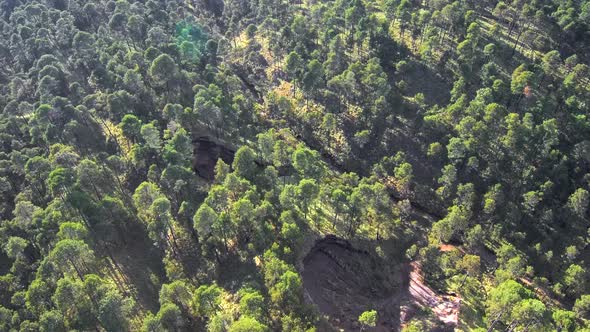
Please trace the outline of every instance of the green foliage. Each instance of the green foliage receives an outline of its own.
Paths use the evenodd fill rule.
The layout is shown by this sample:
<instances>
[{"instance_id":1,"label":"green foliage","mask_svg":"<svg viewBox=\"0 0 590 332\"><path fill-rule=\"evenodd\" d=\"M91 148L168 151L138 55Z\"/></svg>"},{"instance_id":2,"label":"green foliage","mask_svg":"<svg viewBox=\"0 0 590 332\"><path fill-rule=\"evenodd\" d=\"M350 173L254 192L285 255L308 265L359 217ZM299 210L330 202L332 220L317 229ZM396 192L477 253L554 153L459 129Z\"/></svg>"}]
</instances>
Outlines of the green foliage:
<instances>
[{"instance_id":1,"label":"green foliage","mask_svg":"<svg viewBox=\"0 0 590 332\"><path fill-rule=\"evenodd\" d=\"M252 290L244 291L240 299L240 311L243 315L251 317L260 320L264 318L265 312L265 306L266 306L264 297L257 291Z\"/></svg>"},{"instance_id":2,"label":"green foliage","mask_svg":"<svg viewBox=\"0 0 590 332\"><path fill-rule=\"evenodd\" d=\"M218 286L214 285L203 285L196 289L193 301L195 310L198 314L198 315L211 317L218 309L220 304L222 291Z\"/></svg>"},{"instance_id":3,"label":"green foliage","mask_svg":"<svg viewBox=\"0 0 590 332\"><path fill-rule=\"evenodd\" d=\"M5 331L179 331L303 331L375 327L380 306L372 291L366 294L372 311L339 320L317 318L326 315L306 305L303 275L311 242L328 234L351 241L350 245L398 264L403 256L420 262L426 284L444 293L456 291L463 300L459 327L475 330L588 330L587 264L590 146L588 59L590 5L589 1L469 1L353 0L292 2L278 1L0 1L0 6L0 235L3 254L0 261L0 330ZM414 317L404 330L436 330L433 313ZM334 308L347 308L349 303L331 303Z\"/></svg>"},{"instance_id":4,"label":"green foliage","mask_svg":"<svg viewBox=\"0 0 590 332\"><path fill-rule=\"evenodd\" d=\"M577 299L574 305L573 310L579 317L582 317L586 319L589 319L590 315L590 295L582 295L581 297Z\"/></svg>"},{"instance_id":5,"label":"green foliage","mask_svg":"<svg viewBox=\"0 0 590 332\"><path fill-rule=\"evenodd\" d=\"M141 135L145 142L146 146L152 149L159 150L162 144L159 130L157 128L154 124L150 123L142 126L140 131Z\"/></svg>"},{"instance_id":6,"label":"green foliage","mask_svg":"<svg viewBox=\"0 0 590 332\"><path fill-rule=\"evenodd\" d=\"M544 307L539 301L530 299L533 294L517 282L513 280L509 280L500 284L491 291L486 303L487 304L486 313L491 320L500 320L507 324L509 323L511 316L519 319L523 318L522 315L536 315L540 311L544 311Z\"/></svg>"},{"instance_id":7,"label":"green foliage","mask_svg":"<svg viewBox=\"0 0 590 332\"><path fill-rule=\"evenodd\" d=\"M135 115L131 114L126 114L122 119L119 125L124 135L130 139L130 140L135 141L140 135L141 126L141 122Z\"/></svg>"},{"instance_id":8,"label":"green foliage","mask_svg":"<svg viewBox=\"0 0 590 332\"><path fill-rule=\"evenodd\" d=\"M235 322L231 324L228 331L231 332L263 332L268 331L268 328L253 318L249 317L242 317Z\"/></svg>"},{"instance_id":9,"label":"green foliage","mask_svg":"<svg viewBox=\"0 0 590 332\"><path fill-rule=\"evenodd\" d=\"M255 155L254 151L248 147L241 147L236 153L232 166L238 176L242 177L249 180L253 180L255 178L257 169Z\"/></svg>"},{"instance_id":10,"label":"green foliage","mask_svg":"<svg viewBox=\"0 0 590 332\"><path fill-rule=\"evenodd\" d=\"M361 314L358 319L359 323L364 327L369 327L367 328L375 327L377 322L377 311L373 310L369 310L371 311L366 311Z\"/></svg>"},{"instance_id":11,"label":"green foliage","mask_svg":"<svg viewBox=\"0 0 590 332\"><path fill-rule=\"evenodd\" d=\"M162 54L154 59L149 69L149 73L152 78L157 84L169 86L174 79L178 69L174 59L167 54Z\"/></svg>"},{"instance_id":12,"label":"green foliage","mask_svg":"<svg viewBox=\"0 0 590 332\"><path fill-rule=\"evenodd\" d=\"M571 264L565 271L564 279L564 284L568 287L568 291L575 296L580 295L585 290L586 286L587 274L584 268L576 264Z\"/></svg>"},{"instance_id":13,"label":"green foliage","mask_svg":"<svg viewBox=\"0 0 590 332\"><path fill-rule=\"evenodd\" d=\"M558 328L560 328L565 331L573 331L576 325L576 315L573 311L561 310L557 310L552 313L552 318Z\"/></svg>"}]
</instances>

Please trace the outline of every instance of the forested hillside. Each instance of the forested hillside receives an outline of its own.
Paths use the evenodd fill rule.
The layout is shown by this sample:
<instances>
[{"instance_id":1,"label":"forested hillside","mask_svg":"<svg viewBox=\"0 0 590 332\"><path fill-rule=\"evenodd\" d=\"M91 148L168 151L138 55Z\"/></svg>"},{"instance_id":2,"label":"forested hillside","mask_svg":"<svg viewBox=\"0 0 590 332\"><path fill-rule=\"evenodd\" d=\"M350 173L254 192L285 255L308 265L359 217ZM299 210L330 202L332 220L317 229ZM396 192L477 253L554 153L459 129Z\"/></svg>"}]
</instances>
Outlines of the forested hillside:
<instances>
[{"instance_id":1,"label":"forested hillside","mask_svg":"<svg viewBox=\"0 0 590 332\"><path fill-rule=\"evenodd\" d=\"M590 331L590 0L109 0L0 0L0 331L208 331L223 332L318 331Z\"/></svg>"}]
</instances>

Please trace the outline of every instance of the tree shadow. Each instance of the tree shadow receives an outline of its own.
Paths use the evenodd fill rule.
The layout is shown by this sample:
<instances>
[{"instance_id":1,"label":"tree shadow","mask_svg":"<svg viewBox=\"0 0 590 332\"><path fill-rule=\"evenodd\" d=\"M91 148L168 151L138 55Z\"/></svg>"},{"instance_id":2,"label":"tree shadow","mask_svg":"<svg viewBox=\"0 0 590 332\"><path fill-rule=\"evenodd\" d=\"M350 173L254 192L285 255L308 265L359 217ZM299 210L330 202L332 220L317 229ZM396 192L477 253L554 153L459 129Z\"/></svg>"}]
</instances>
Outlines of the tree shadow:
<instances>
[{"instance_id":1,"label":"tree shadow","mask_svg":"<svg viewBox=\"0 0 590 332\"><path fill-rule=\"evenodd\" d=\"M405 73L401 77L407 85L403 95L414 96L419 93L424 94L424 100L427 105L446 105L450 100L450 92L452 85L445 81L440 74L438 74L424 63L417 61L411 61L411 68Z\"/></svg>"},{"instance_id":2,"label":"tree shadow","mask_svg":"<svg viewBox=\"0 0 590 332\"><path fill-rule=\"evenodd\" d=\"M113 256L124 277L126 283L137 302L139 306L152 312L157 312L159 309L159 293L161 284L165 282L166 278L165 270L162 261L163 256L161 251L155 247L142 226L137 223L130 223L129 230L126 234L125 239L126 243L113 250Z\"/></svg>"}]
</instances>

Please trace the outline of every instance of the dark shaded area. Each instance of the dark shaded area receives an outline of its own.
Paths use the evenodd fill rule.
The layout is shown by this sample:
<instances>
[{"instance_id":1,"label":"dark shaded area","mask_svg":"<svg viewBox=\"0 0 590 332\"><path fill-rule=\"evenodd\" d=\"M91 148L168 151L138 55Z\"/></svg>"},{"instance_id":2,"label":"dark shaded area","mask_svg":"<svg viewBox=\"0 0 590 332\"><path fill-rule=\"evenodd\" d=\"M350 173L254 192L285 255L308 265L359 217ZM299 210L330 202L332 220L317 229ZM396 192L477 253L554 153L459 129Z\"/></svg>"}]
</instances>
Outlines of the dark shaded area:
<instances>
[{"instance_id":1,"label":"dark shaded area","mask_svg":"<svg viewBox=\"0 0 590 332\"><path fill-rule=\"evenodd\" d=\"M256 85L247 78L247 74L242 71L244 71L241 67L237 66L232 66L236 75L247 89L255 98L259 103L263 103L263 97L261 93L256 87ZM260 61L264 61L266 60L262 57L261 57Z\"/></svg>"},{"instance_id":2,"label":"dark shaded area","mask_svg":"<svg viewBox=\"0 0 590 332\"><path fill-rule=\"evenodd\" d=\"M12 265L12 260L3 252L5 251L0 251L0 275L4 275L8 273L9 272Z\"/></svg>"},{"instance_id":3,"label":"dark shaded area","mask_svg":"<svg viewBox=\"0 0 590 332\"><path fill-rule=\"evenodd\" d=\"M233 162L235 151L234 151L215 142L209 136L203 136L193 140L194 147L194 153L193 168L197 175L207 180L213 180L215 173L214 171L216 163L221 158L225 163L230 164Z\"/></svg>"},{"instance_id":4,"label":"dark shaded area","mask_svg":"<svg viewBox=\"0 0 590 332\"><path fill-rule=\"evenodd\" d=\"M155 247L140 224L134 223L130 223L130 229L126 236L126 244L116 249L113 253L117 266L121 271L125 279L125 284L131 286L131 291L138 304L148 310L155 313L159 310L159 293L161 284L165 282L166 276L162 259L162 252Z\"/></svg>"},{"instance_id":5,"label":"dark shaded area","mask_svg":"<svg viewBox=\"0 0 590 332\"><path fill-rule=\"evenodd\" d=\"M418 93L423 93L424 95L426 104L431 105L437 104L440 105L444 105L448 103L450 99L450 91L453 85L448 82L439 74L432 69L421 62L415 61L411 61L411 67L406 74L402 75L403 80L408 84L404 94L408 96L414 96Z\"/></svg>"},{"instance_id":6,"label":"dark shaded area","mask_svg":"<svg viewBox=\"0 0 590 332\"><path fill-rule=\"evenodd\" d=\"M207 9L209 10L217 16L221 16L223 13L224 8L224 4L223 0L205 0L204 2Z\"/></svg>"},{"instance_id":7,"label":"dark shaded area","mask_svg":"<svg viewBox=\"0 0 590 332\"><path fill-rule=\"evenodd\" d=\"M377 310L379 319L376 331L399 331L399 321L402 279L399 267L380 259L370 252L354 248L349 242L333 236L329 236L318 241L304 260L304 270L302 274L305 290L322 314L327 315L331 324L346 331L355 331L359 329L357 320L360 314L367 310Z\"/></svg>"}]
</instances>

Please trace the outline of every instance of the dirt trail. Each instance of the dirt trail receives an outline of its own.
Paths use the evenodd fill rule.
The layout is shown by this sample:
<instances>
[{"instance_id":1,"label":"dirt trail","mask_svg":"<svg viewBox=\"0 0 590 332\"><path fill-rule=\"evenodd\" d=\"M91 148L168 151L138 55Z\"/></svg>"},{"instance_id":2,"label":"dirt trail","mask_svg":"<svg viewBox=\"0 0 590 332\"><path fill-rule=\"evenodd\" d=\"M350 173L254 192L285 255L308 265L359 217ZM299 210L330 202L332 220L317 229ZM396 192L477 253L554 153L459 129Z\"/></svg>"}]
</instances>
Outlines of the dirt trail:
<instances>
[{"instance_id":1,"label":"dirt trail","mask_svg":"<svg viewBox=\"0 0 590 332\"><path fill-rule=\"evenodd\" d=\"M425 283L423 275L421 263L417 261L406 263L405 268L408 276L406 297L414 306L430 308L439 321L443 322L451 332L458 324L458 319L461 303L461 298L457 296L445 295L439 295L429 286ZM414 313L409 306L401 315L402 321L402 325L411 319ZM454 250L462 250L451 244L441 244L440 249L441 252L446 252Z\"/></svg>"},{"instance_id":2,"label":"dirt trail","mask_svg":"<svg viewBox=\"0 0 590 332\"><path fill-rule=\"evenodd\" d=\"M458 317L460 309L461 300L459 297L447 295L439 295L431 288L425 284L422 273L420 262L411 262L409 266L407 297L410 302L419 306L431 308L433 312L441 322L450 327L456 327L458 323ZM413 313L409 312L402 313L401 318L406 322L410 319Z\"/></svg>"}]
</instances>

